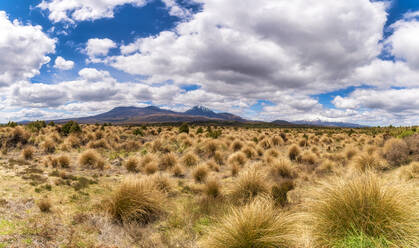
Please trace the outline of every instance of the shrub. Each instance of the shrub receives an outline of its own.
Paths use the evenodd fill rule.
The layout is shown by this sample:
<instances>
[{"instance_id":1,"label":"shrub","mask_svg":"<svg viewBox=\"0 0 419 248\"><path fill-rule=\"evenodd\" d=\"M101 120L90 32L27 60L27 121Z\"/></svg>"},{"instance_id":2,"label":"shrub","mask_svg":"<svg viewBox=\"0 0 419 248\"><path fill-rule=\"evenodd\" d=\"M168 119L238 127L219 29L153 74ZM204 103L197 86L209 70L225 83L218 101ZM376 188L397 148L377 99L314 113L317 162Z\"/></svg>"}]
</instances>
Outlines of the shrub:
<instances>
[{"instance_id":1,"label":"shrub","mask_svg":"<svg viewBox=\"0 0 419 248\"><path fill-rule=\"evenodd\" d=\"M41 212L50 212L52 205L51 200L50 202L49 198L44 198L40 199L37 203L37 207L38 206Z\"/></svg>"},{"instance_id":2,"label":"shrub","mask_svg":"<svg viewBox=\"0 0 419 248\"><path fill-rule=\"evenodd\" d=\"M183 123L179 128L179 133L189 133L189 127L187 123Z\"/></svg>"},{"instance_id":3,"label":"shrub","mask_svg":"<svg viewBox=\"0 0 419 248\"><path fill-rule=\"evenodd\" d=\"M114 219L122 223L130 223L135 222L141 224L146 224L155 220L165 212L164 208L166 200L166 195L156 187L153 181L147 178L143 178L141 179L133 177L129 177L123 181L121 185L117 188L105 202L105 211Z\"/></svg>"},{"instance_id":4,"label":"shrub","mask_svg":"<svg viewBox=\"0 0 419 248\"><path fill-rule=\"evenodd\" d=\"M99 154L94 150L87 150L80 155L79 160L79 164L84 167L86 168L93 169L102 169L104 165L101 163L105 163L104 162L101 158L100 154Z\"/></svg>"},{"instance_id":5,"label":"shrub","mask_svg":"<svg viewBox=\"0 0 419 248\"><path fill-rule=\"evenodd\" d=\"M208 168L203 164L200 165L193 169L192 173L193 177L196 182L201 183L205 181L208 174Z\"/></svg>"},{"instance_id":6,"label":"shrub","mask_svg":"<svg viewBox=\"0 0 419 248\"><path fill-rule=\"evenodd\" d=\"M386 142L383 149L384 157L392 166L399 166L407 162L409 153L409 149L405 141L400 139L393 138L391 139L386 141Z\"/></svg>"},{"instance_id":7,"label":"shrub","mask_svg":"<svg viewBox=\"0 0 419 248\"><path fill-rule=\"evenodd\" d=\"M62 134L62 135L67 136L72 133L80 133L82 131L80 126L77 122L73 121L69 121L63 125L60 130Z\"/></svg>"},{"instance_id":8,"label":"shrub","mask_svg":"<svg viewBox=\"0 0 419 248\"><path fill-rule=\"evenodd\" d=\"M186 154L182 157L182 164L187 167L191 167L195 166L199 162L199 158L193 153L190 152Z\"/></svg>"},{"instance_id":9,"label":"shrub","mask_svg":"<svg viewBox=\"0 0 419 248\"><path fill-rule=\"evenodd\" d=\"M139 162L137 158L135 157L130 157L125 163L125 165L124 163L126 169L130 172L138 172L139 166Z\"/></svg>"},{"instance_id":10,"label":"shrub","mask_svg":"<svg viewBox=\"0 0 419 248\"><path fill-rule=\"evenodd\" d=\"M46 127L46 123L45 121L41 121L37 120L37 121L32 122L27 125L27 128L33 132L37 132L41 130L42 128Z\"/></svg>"},{"instance_id":11,"label":"shrub","mask_svg":"<svg viewBox=\"0 0 419 248\"><path fill-rule=\"evenodd\" d=\"M293 145L289 148L288 152L288 156L291 161L295 161L300 154L301 152L298 146L294 145Z\"/></svg>"},{"instance_id":12,"label":"shrub","mask_svg":"<svg viewBox=\"0 0 419 248\"><path fill-rule=\"evenodd\" d=\"M133 133L134 135L139 136L144 136L144 134L142 130L143 129L137 128L133 131Z\"/></svg>"},{"instance_id":13,"label":"shrub","mask_svg":"<svg viewBox=\"0 0 419 248\"><path fill-rule=\"evenodd\" d=\"M231 198L235 204L243 204L247 203L252 200L256 197L265 194L269 194L269 184L267 183L266 176L260 171L255 168L250 168L241 173L233 185L230 194Z\"/></svg>"},{"instance_id":14,"label":"shrub","mask_svg":"<svg viewBox=\"0 0 419 248\"><path fill-rule=\"evenodd\" d=\"M362 175L356 175L350 179L335 178L329 183L325 183L319 189L311 191L312 196L307 204L308 218L311 229L311 233L314 244L314 247L338 247L338 245L347 240L355 234L361 234L373 239L378 239L383 238L387 240L396 247L416 247L418 240L418 225L419 216L418 201L414 186L405 183L399 182L391 184L380 176L367 173Z\"/></svg>"},{"instance_id":15,"label":"shrub","mask_svg":"<svg viewBox=\"0 0 419 248\"><path fill-rule=\"evenodd\" d=\"M207 235L204 239L201 244L203 248L239 248L276 247L280 248L284 247L295 247L294 242L295 233L294 222L294 218L288 214L276 210L270 201L263 199L259 199L243 207L233 207L226 216L220 219L221 220L206 230Z\"/></svg>"},{"instance_id":16,"label":"shrub","mask_svg":"<svg viewBox=\"0 0 419 248\"><path fill-rule=\"evenodd\" d=\"M34 148L31 146L27 146L29 147L25 147L22 152L22 155L25 160L31 160L33 157L34 152Z\"/></svg>"}]
</instances>

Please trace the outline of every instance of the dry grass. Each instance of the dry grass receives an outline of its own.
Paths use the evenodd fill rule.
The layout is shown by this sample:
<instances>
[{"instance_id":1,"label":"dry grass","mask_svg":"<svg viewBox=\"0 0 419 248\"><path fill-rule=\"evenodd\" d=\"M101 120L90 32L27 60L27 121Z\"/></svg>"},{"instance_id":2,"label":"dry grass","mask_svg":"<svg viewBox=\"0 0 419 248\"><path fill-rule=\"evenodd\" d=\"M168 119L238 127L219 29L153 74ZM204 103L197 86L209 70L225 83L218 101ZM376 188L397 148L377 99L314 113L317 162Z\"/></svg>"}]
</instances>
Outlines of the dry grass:
<instances>
[{"instance_id":1,"label":"dry grass","mask_svg":"<svg viewBox=\"0 0 419 248\"><path fill-rule=\"evenodd\" d=\"M245 248L268 247L295 247L295 237L294 218L288 214L277 210L269 200L263 199L258 199L243 207L235 207L230 210L227 215L220 219L220 221L206 231L207 235L201 244L203 248Z\"/></svg>"},{"instance_id":2,"label":"dry grass","mask_svg":"<svg viewBox=\"0 0 419 248\"><path fill-rule=\"evenodd\" d=\"M139 163L140 165L139 160L135 157L131 157L127 159L124 164L125 168L130 172L134 172L134 173L139 171Z\"/></svg>"},{"instance_id":3,"label":"dry grass","mask_svg":"<svg viewBox=\"0 0 419 248\"><path fill-rule=\"evenodd\" d=\"M266 194L269 194L269 183L267 182L267 178L265 174L261 171L255 168L251 168L242 172L232 186L230 193L230 197L233 203L238 204L244 204L259 196Z\"/></svg>"},{"instance_id":4,"label":"dry grass","mask_svg":"<svg viewBox=\"0 0 419 248\"><path fill-rule=\"evenodd\" d=\"M32 160L34 152L35 152L34 148L31 146L27 146L29 147L25 147L22 151L22 157L26 160Z\"/></svg>"},{"instance_id":5,"label":"dry grass","mask_svg":"<svg viewBox=\"0 0 419 248\"><path fill-rule=\"evenodd\" d=\"M166 195L154 185L154 181L147 178L141 178L129 177L116 189L108 199L104 201L106 212L114 219L123 223L135 222L141 224L146 224L152 222L165 213L165 209Z\"/></svg>"},{"instance_id":6,"label":"dry grass","mask_svg":"<svg viewBox=\"0 0 419 248\"><path fill-rule=\"evenodd\" d=\"M94 150L87 150L80 155L79 159L79 163L82 167L90 169L103 169L104 167L104 162L99 153Z\"/></svg>"},{"instance_id":7,"label":"dry grass","mask_svg":"<svg viewBox=\"0 0 419 248\"><path fill-rule=\"evenodd\" d=\"M50 199L48 198L44 198L40 199L37 203L37 205L40 211L43 212L50 212L51 210L52 204Z\"/></svg>"},{"instance_id":8,"label":"dry grass","mask_svg":"<svg viewBox=\"0 0 419 248\"><path fill-rule=\"evenodd\" d=\"M206 165L205 164L201 164L199 165L193 169L192 174L193 177L196 182L200 183L205 182L206 179L208 175L208 169Z\"/></svg>"},{"instance_id":9,"label":"dry grass","mask_svg":"<svg viewBox=\"0 0 419 248\"><path fill-rule=\"evenodd\" d=\"M363 234L368 237L377 238L383 238L398 247L416 247L419 241L418 237L419 229L419 215L417 191L413 186L401 182L395 183L390 183L378 176L373 174L368 173L366 174L356 175L348 181L341 178L335 178L324 184L320 189L312 191L310 200L307 204L307 219L310 225L313 242L313 247L334 247L347 238L355 234Z\"/></svg>"},{"instance_id":10,"label":"dry grass","mask_svg":"<svg viewBox=\"0 0 419 248\"><path fill-rule=\"evenodd\" d=\"M293 161L297 160L297 159L301 152L298 146L294 145L292 145L288 150L288 156L291 161Z\"/></svg>"}]
</instances>

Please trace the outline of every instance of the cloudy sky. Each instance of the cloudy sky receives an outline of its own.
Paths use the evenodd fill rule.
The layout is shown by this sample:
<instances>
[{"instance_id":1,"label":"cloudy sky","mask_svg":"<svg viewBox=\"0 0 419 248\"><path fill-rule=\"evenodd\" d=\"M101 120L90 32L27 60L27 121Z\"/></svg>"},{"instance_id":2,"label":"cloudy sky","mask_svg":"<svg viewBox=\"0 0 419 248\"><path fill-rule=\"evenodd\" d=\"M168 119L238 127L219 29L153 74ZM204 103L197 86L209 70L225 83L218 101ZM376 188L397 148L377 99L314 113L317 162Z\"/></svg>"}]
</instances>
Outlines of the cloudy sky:
<instances>
[{"instance_id":1,"label":"cloudy sky","mask_svg":"<svg viewBox=\"0 0 419 248\"><path fill-rule=\"evenodd\" d=\"M374 1L366 0L114 0L1 0L0 5L0 122L85 116L107 111L117 106L141 106L154 105L169 109L183 111L194 105L203 105L218 111L228 111L250 119L271 121L277 119L342 121L373 125L406 125L419 124L419 0Z\"/></svg>"}]
</instances>

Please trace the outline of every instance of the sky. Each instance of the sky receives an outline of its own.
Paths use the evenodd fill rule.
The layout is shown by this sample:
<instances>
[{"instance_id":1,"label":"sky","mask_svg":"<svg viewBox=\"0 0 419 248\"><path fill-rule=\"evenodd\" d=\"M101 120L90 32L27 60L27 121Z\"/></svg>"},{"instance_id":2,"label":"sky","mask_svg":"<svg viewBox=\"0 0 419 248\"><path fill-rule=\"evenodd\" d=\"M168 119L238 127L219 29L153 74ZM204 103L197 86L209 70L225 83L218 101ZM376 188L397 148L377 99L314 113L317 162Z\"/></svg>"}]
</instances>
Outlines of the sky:
<instances>
[{"instance_id":1,"label":"sky","mask_svg":"<svg viewBox=\"0 0 419 248\"><path fill-rule=\"evenodd\" d=\"M216 111L233 113L248 119L270 121L279 119L291 121L300 120L316 120L358 123L368 125L419 125L419 0L372 1L362 0L176 0L1 0L0 8L0 122L78 117L106 112L117 106L144 106L153 105L177 111L184 111L196 105L203 105Z\"/></svg>"}]
</instances>

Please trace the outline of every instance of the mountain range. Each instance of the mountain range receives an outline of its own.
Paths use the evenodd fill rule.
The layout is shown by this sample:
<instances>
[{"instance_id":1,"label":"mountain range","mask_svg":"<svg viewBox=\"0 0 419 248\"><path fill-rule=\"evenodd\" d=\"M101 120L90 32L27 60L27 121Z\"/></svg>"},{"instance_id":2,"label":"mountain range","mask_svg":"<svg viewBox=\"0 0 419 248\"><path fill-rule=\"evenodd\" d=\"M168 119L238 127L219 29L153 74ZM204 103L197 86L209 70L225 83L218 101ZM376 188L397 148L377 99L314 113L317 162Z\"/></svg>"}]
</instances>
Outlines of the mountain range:
<instances>
[{"instance_id":1,"label":"mountain range","mask_svg":"<svg viewBox=\"0 0 419 248\"><path fill-rule=\"evenodd\" d=\"M250 123L262 123L266 124L266 122L247 120L239 116L229 113L217 113L208 108L201 106L196 106L184 112L178 112L159 108L155 106L141 107L136 107L131 106L127 107L117 107L107 112L92 116L77 118L54 120L53 121L58 123L62 123L70 120L74 120L81 123L103 123L126 124L153 123L191 122L227 122ZM283 120L276 120L267 124L271 124L281 126L316 126L339 127L359 128L364 126L358 124L335 122L324 122L319 120L315 121L301 121L291 122Z\"/></svg>"}]
</instances>

